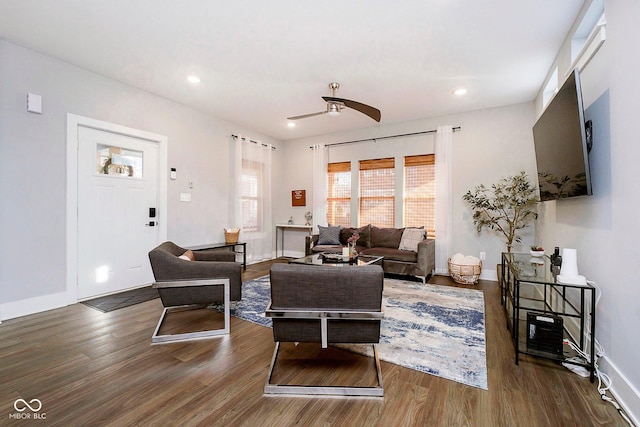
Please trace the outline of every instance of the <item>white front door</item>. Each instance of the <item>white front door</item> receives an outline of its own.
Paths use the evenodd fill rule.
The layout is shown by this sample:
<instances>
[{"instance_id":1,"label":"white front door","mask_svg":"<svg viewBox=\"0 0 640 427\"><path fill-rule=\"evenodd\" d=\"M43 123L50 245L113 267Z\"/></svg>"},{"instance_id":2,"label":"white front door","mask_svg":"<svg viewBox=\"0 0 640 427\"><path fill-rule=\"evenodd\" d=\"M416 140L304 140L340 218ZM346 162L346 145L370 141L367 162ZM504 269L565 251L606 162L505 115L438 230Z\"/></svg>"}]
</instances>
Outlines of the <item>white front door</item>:
<instances>
[{"instance_id":1,"label":"white front door","mask_svg":"<svg viewBox=\"0 0 640 427\"><path fill-rule=\"evenodd\" d=\"M78 189L78 220L77 224L78 272L78 289L77 296L80 300L146 285L154 282L147 253L159 243L158 212L152 212L157 208L158 190L158 144L144 139L78 125Z\"/></svg>"}]
</instances>

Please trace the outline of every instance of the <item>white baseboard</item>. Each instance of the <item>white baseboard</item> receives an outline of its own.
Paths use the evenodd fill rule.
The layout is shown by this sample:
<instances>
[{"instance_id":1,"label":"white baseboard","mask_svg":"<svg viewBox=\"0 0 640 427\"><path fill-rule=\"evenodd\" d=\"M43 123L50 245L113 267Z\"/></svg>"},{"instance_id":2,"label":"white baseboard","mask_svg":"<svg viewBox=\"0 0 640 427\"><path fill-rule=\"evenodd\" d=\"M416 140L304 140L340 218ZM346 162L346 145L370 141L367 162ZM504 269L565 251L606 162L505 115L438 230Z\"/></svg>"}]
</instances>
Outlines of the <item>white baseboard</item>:
<instances>
[{"instance_id":1,"label":"white baseboard","mask_svg":"<svg viewBox=\"0 0 640 427\"><path fill-rule=\"evenodd\" d=\"M640 426L640 391L627 379L625 375L621 373L614 363L606 355L599 360L599 366L601 371L608 375L611 380L612 385L610 390L612 395L624 410L627 415L636 425Z\"/></svg>"},{"instance_id":2,"label":"white baseboard","mask_svg":"<svg viewBox=\"0 0 640 427\"><path fill-rule=\"evenodd\" d=\"M58 308L64 307L73 303L68 292L63 292L55 294L47 295L6 303L0 304L0 313L2 316L2 321L33 314Z\"/></svg>"},{"instance_id":3,"label":"white baseboard","mask_svg":"<svg viewBox=\"0 0 640 427\"><path fill-rule=\"evenodd\" d=\"M490 270L483 268L482 268L480 276L480 280L486 280L497 281L498 279L497 274L497 270Z\"/></svg>"},{"instance_id":4,"label":"white baseboard","mask_svg":"<svg viewBox=\"0 0 640 427\"><path fill-rule=\"evenodd\" d=\"M497 270L487 270L483 268L480 275L479 279L482 280L498 281L497 274ZM439 275L450 276L449 272L447 271L440 272L439 270L435 270L433 274L435 275Z\"/></svg>"},{"instance_id":5,"label":"white baseboard","mask_svg":"<svg viewBox=\"0 0 640 427\"><path fill-rule=\"evenodd\" d=\"M284 252L282 256L286 257L297 258L301 258L305 256L305 252L301 251L298 251L284 250Z\"/></svg>"}]
</instances>

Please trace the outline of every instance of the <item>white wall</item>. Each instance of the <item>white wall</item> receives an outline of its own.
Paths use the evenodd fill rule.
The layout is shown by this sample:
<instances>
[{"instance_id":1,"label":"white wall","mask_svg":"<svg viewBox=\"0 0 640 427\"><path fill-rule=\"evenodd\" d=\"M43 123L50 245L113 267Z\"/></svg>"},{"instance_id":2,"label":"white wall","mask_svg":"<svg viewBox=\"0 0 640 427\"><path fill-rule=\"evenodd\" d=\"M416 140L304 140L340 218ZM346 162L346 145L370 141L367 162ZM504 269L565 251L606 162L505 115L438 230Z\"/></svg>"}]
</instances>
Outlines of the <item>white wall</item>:
<instances>
[{"instance_id":1,"label":"white wall","mask_svg":"<svg viewBox=\"0 0 640 427\"><path fill-rule=\"evenodd\" d=\"M25 311L14 307L7 311L7 304L29 304L36 298L41 301L66 290L65 252L66 156L66 114L71 113L168 136L168 166L177 168L178 179L168 181L168 212L159 214L168 220L168 238L184 246L224 241L223 228L230 227L228 209L230 180L229 159L230 134L240 134L273 143L279 149L281 143L252 131L173 102L4 41L0 39L0 195L0 313ZM26 95L29 91L43 96L43 115L26 112ZM179 202L179 192L191 192L192 203ZM280 150L274 150L275 171L279 169ZM188 188L188 181L193 181L193 189ZM195 89L185 84L185 91Z\"/></svg>"},{"instance_id":2,"label":"white wall","mask_svg":"<svg viewBox=\"0 0 640 427\"><path fill-rule=\"evenodd\" d=\"M596 310L596 338L604 347L607 354L600 367L613 378L613 392L638 421L640 417L640 366L637 359L640 352L640 335L636 329L640 322L640 281L636 272L640 256L638 221L640 202L637 173L640 154L637 126L637 115L640 110L640 84L638 80L640 33L636 20L640 14L640 3L633 0L621 0L605 4L607 38L600 50L581 73L582 88L586 119L593 121L594 146L590 154L593 196L582 199L547 202L542 205L540 221L541 241L545 247L577 248L579 272L602 288L602 295ZM563 76L570 66L569 43L567 39L555 62L559 69L559 75ZM539 94L536 105L539 114L541 102ZM590 5L588 0L584 10Z\"/></svg>"},{"instance_id":3,"label":"white wall","mask_svg":"<svg viewBox=\"0 0 640 427\"><path fill-rule=\"evenodd\" d=\"M486 252L487 257L483 270L483 278L495 278L495 267L500 261L500 253L506 249L504 242L497 234L484 231L478 235L472 222L472 212L462 199L463 194L477 185L494 183L503 177L516 174L523 170L532 178L535 174L535 159L531 129L534 119L534 103L527 103L390 125L381 124L375 127L354 131L300 139L287 142L284 151L284 163L288 165L285 171L285 181L291 186L307 190L307 201L312 200L312 181L311 168L313 153L309 147L315 143L330 143L432 130L441 125L461 126L461 130L453 135L453 251L478 256L481 251ZM433 135L421 135L341 146L329 149L329 161L352 160L431 153L433 149ZM274 217L283 222L292 215L296 222L304 220L302 208L291 208L289 185L276 194L278 208ZM285 242L286 248L293 252L303 250L304 237L293 236ZM525 251L533 240L535 227L531 226L521 248ZM312 210L309 202L306 210Z\"/></svg>"}]
</instances>

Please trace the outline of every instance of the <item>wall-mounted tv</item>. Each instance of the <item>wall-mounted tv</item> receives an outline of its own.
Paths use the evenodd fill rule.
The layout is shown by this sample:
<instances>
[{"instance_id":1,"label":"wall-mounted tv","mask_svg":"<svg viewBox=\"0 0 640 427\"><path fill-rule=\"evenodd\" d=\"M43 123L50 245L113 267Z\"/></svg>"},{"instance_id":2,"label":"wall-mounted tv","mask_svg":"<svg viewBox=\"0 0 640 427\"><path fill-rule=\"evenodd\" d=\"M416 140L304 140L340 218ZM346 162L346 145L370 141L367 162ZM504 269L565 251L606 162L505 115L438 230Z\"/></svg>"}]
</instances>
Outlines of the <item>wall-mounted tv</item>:
<instances>
[{"instance_id":1,"label":"wall-mounted tv","mask_svg":"<svg viewBox=\"0 0 640 427\"><path fill-rule=\"evenodd\" d=\"M579 74L577 69L571 73L535 124L533 130L540 194L540 201L556 200L591 195L592 191L588 155L590 148L591 123L585 123Z\"/></svg>"}]
</instances>

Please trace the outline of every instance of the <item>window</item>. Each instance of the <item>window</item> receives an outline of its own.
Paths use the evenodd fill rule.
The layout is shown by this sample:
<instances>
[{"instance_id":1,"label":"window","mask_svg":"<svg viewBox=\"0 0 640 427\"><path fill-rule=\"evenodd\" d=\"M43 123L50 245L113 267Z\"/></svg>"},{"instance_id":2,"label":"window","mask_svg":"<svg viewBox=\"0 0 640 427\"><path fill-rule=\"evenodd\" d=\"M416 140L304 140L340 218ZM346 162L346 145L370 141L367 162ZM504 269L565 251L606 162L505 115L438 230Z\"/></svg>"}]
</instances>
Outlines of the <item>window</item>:
<instances>
[{"instance_id":1,"label":"window","mask_svg":"<svg viewBox=\"0 0 640 427\"><path fill-rule=\"evenodd\" d=\"M360 161L360 169L359 173L360 183L359 218L359 225L371 224L380 227L395 227L395 199L394 195L395 177L395 158L384 158L386 159L366 160Z\"/></svg>"},{"instance_id":2,"label":"window","mask_svg":"<svg viewBox=\"0 0 640 427\"><path fill-rule=\"evenodd\" d=\"M558 89L558 69L559 68L555 67L554 71L547 82L543 91L543 108L546 106L556 93Z\"/></svg>"},{"instance_id":3,"label":"window","mask_svg":"<svg viewBox=\"0 0 640 427\"><path fill-rule=\"evenodd\" d=\"M344 227L351 227L351 162L342 162L340 163L332 163L328 164L328 183L327 206L327 219L329 224L336 225L341 225Z\"/></svg>"},{"instance_id":4,"label":"window","mask_svg":"<svg viewBox=\"0 0 640 427\"><path fill-rule=\"evenodd\" d=\"M138 178L142 178L143 160L143 152L119 147L101 144L97 144L96 149L96 173L101 174L115 176L120 176Z\"/></svg>"},{"instance_id":5,"label":"window","mask_svg":"<svg viewBox=\"0 0 640 427\"><path fill-rule=\"evenodd\" d=\"M435 155L428 155L406 156L404 160L404 188L403 207L404 215L403 222L405 227L419 227L424 226L429 237L435 237Z\"/></svg>"},{"instance_id":6,"label":"window","mask_svg":"<svg viewBox=\"0 0 640 427\"><path fill-rule=\"evenodd\" d=\"M569 72L576 68L580 70L586 65L595 54L606 39L606 35L605 31L606 21L604 9L604 0L594 0L588 8L576 30L572 37L571 44L571 57L572 65Z\"/></svg>"},{"instance_id":7,"label":"window","mask_svg":"<svg viewBox=\"0 0 640 427\"><path fill-rule=\"evenodd\" d=\"M261 223L258 219L262 217L262 195L260 191L263 174L263 165L259 162L242 159L242 166L241 183L242 225L244 231L261 231Z\"/></svg>"}]
</instances>

